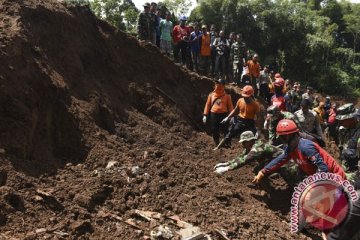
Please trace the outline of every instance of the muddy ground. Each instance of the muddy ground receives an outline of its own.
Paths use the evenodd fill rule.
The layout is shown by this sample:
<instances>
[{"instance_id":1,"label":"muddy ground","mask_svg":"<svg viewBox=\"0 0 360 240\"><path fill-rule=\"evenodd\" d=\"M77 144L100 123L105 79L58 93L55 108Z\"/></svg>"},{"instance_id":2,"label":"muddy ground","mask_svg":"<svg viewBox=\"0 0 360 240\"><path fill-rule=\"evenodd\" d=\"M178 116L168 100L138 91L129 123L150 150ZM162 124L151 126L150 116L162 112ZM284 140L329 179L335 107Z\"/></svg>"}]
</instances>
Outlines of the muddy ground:
<instances>
[{"instance_id":1,"label":"muddy ground","mask_svg":"<svg viewBox=\"0 0 360 240\"><path fill-rule=\"evenodd\" d=\"M230 239L317 239L316 235L290 234L289 213L291 189L279 178L270 179L270 186L255 186L251 182L253 175L251 165L218 177L213 172L213 166L218 162L228 161L242 151L234 139L232 148L214 152L212 140L206 133L206 126L201 125L202 111L207 95L212 89L213 83L208 79L186 71L159 53L158 49L148 44L139 44L137 40L96 18L88 8L71 5L49 0L0 0L0 147L1 169L6 170L9 175L6 184L0 187L0 238L6 239L148 239L151 231L161 225L180 230L168 217L174 216L199 228L213 239L222 239L215 229L223 229ZM161 218L149 221L136 214L135 210L160 212ZM235 99L238 89L228 86L229 90ZM179 239L175 233L173 239Z\"/></svg>"}]
</instances>

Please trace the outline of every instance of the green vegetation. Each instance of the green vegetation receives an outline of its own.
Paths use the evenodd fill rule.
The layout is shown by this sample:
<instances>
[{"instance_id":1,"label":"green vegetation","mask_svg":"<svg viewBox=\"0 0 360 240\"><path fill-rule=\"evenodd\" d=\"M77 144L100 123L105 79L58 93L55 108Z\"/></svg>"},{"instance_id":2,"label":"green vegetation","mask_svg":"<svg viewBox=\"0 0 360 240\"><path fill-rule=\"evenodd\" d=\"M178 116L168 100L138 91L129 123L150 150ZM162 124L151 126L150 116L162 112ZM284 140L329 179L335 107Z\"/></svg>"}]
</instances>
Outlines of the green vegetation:
<instances>
[{"instance_id":1,"label":"green vegetation","mask_svg":"<svg viewBox=\"0 0 360 240\"><path fill-rule=\"evenodd\" d=\"M301 81L329 93L358 95L360 91L360 52L360 4L352 4L346 1L327 0L323 1L317 0L302 1L270 0L254 0L250 1L242 0L200 0L198 5L192 12L190 18L194 21L200 21L207 24L215 24L218 30L223 29L227 34L231 32L242 33L245 41L249 47L259 53L262 65L269 64L273 66L279 71L283 71L284 75L291 79Z\"/></svg>"},{"instance_id":2,"label":"green vegetation","mask_svg":"<svg viewBox=\"0 0 360 240\"><path fill-rule=\"evenodd\" d=\"M191 12L190 21L209 25L215 23L217 30L224 29L227 35L231 32L242 33L244 40L250 48L259 53L262 66L268 64L274 67L276 71L281 71L285 77L308 84L330 94L360 95L360 4L352 4L348 1L324 0L310 0L306 1L284 0L198 0L198 6ZM115 26L130 33L135 34L137 16L139 12L131 0L90 0L91 7L95 14ZM165 0L158 3L159 9L172 11L174 17L187 12L190 6L190 0ZM83 3L89 3L89 0L67 0L72 2Z\"/></svg>"}]
</instances>

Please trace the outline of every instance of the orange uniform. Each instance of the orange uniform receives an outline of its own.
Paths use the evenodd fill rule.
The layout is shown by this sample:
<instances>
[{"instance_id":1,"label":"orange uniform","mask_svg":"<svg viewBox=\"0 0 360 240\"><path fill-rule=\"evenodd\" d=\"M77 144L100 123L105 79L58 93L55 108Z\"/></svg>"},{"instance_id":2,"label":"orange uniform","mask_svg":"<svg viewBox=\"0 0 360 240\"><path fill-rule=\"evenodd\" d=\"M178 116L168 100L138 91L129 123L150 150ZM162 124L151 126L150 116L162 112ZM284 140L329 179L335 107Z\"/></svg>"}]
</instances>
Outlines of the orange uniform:
<instances>
[{"instance_id":1,"label":"orange uniform","mask_svg":"<svg viewBox=\"0 0 360 240\"><path fill-rule=\"evenodd\" d=\"M260 66L259 62L256 62L256 64L253 60L249 60L247 63L248 69L248 75L253 78L259 78L260 76Z\"/></svg>"},{"instance_id":2,"label":"orange uniform","mask_svg":"<svg viewBox=\"0 0 360 240\"><path fill-rule=\"evenodd\" d=\"M201 44L200 55L203 56L211 56L211 48L210 44L211 42L210 35L208 34L206 35L202 35L201 38Z\"/></svg>"},{"instance_id":3,"label":"orange uniform","mask_svg":"<svg viewBox=\"0 0 360 240\"><path fill-rule=\"evenodd\" d=\"M250 104L246 104L244 98L240 98L236 104L239 109L239 117L242 118L246 119L250 119L254 120L257 113L260 109L258 104L254 101L253 100Z\"/></svg>"},{"instance_id":4,"label":"orange uniform","mask_svg":"<svg viewBox=\"0 0 360 240\"><path fill-rule=\"evenodd\" d=\"M204 110L204 115L208 115L210 113L208 112L217 113L225 113L230 112L233 110L233 106L232 102L231 97L230 95L225 93L219 96L217 96L216 92L213 92L209 94L207 100Z\"/></svg>"}]
</instances>

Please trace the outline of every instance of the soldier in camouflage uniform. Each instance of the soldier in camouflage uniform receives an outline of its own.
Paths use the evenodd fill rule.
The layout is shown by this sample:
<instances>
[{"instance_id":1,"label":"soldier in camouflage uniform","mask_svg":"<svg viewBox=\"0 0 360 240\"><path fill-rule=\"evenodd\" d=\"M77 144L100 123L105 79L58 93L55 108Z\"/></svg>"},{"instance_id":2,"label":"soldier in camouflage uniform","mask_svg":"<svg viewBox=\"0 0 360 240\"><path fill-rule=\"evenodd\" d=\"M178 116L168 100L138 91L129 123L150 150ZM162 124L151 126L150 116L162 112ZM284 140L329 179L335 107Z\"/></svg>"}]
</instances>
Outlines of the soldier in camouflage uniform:
<instances>
[{"instance_id":1,"label":"soldier in camouflage uniform","mask_svg":"<svg viewBox=\"0 0 360 240\"><path fill-rule=\"evenodd\" d=\"M242 43L242 38L241 34L237 34L236 38L236 42L231 45L230 54L230 61L232 61L233 65L233 76L234 82L238 83L240 80L241 74L243 69L243 65L246 57L247 52L245 43L243 41Z\"/></svg>"},{"instance_id":2,"label":"soldier in camouflage uniform","mask_svg":"<svg viewBox=\"0 0 360 240\"><path fill-rule=\"evenodd\" d=\"M355 109L353 104L351 102L350 104L346 104L338 108L336 118L339 124L339 146L341 153L341 158L343 167L346 172L350 173L358 170L358 163L360 159L360 109Z\"/></svg>"},{"instance_id":3,"label":"soldier in camouflage uniform","mask_svg":"<svg viewBox=\"0 0 360 240\"><path fill-rule=\"evenodd\" d=\"M258 164L254 167L253 172L256 173L264 167L268 163L273 159L282 154L283 152L282 148L277 147L267 144L260 140L257 140L252 131L246 131L241 134L239 143L242 143L244 149L243 153L238 156L234 159L228 162L224 163L218 163L214 168L216 173L221 174L225 172L239 168L247 164L252 162L257 161ZM297 183L299 179L297 172L297 168L296 164L294 164L280 169L280 174L288 184L293 185Z\"/></svg>"},{"instance_id":4,"label":"soldier in camouflage uniform","mask_svg":"<svg viewBox=\"0 0 360 240\"><path fill-rule=\"evenodd\" d=\"M273 105L267 108L267 118L265 123L264 126L265 129L268 129L269 135L269 144L273 145L275 144L276 145L280 143L278 139L276 137L276 129L277 125L280 120L285 119L293 120L301 131L301 125L299 121L295 115L289 112L283 111L281 112L278 106Z\"/></svg>"},{"instance_id":5,"label":"soldier in camouflage uniform","mask_svg":"<svg viewBox=\"0 0 360 240\"><path fill-rule=\"evenodd\" d=\"M143 7L144 7L144 11L139 14L138 17L137 29L138 39L140 40L151 41L152 35L151 28L150 30L151 24L150 9L150 5L149 3L145 3Z\"/></svg>"}]
</instances>

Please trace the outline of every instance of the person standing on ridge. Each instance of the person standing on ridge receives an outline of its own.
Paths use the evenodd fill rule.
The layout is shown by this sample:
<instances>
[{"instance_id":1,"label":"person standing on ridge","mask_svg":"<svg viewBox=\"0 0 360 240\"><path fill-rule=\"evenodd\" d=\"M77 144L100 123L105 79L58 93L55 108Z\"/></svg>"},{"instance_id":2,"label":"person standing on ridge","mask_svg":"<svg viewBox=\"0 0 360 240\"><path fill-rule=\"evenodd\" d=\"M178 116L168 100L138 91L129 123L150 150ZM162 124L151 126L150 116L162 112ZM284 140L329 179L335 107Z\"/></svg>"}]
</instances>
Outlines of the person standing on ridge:
<instances>
[{"instance_id":1,"label":"person standing on ridge","mask_svg":"<svg viewBox=\"0 0 360 240\"><path fill-rule=\"evenodd\" d=\"M169 57L172 51L172 34L173 24L170 20L171 18L171 14L172 13L168 12L166 14L166 19L162 19L160 22L160 46L161 52L167 55Z\"/></svg>"},{"instance_id":2,"label":"person standing on ridge","mask_svg":"<svg viewBox=\"0 0 360 240\"><path fill-rule=\"evenodd\" d=\"M186 40L189 36L190 35L189 28L185 25L187 20L186 16L181 16L180 19L180 24L175 26L173 30L173 34L174 48L174 57L175 61L179 62L179 54L181 51L181 62L184 66L186 63L187 46L188 44Z\"/></svg>"},{"instance_id":3,"label":"person standing on ridge","mask_svg":"<svg viewBox=\"0 0 360 240\"><path fill-rule=\"evenodd\" d=\"M257 96L258 92L258 88L260 73L260 64L258 61L258 54L254 54L251 60L247 61L246 64L246 65L248 69L247 75L250 77L250 83L254 90L254 95Z\"/></svg>"},{"instance_id":4,"label":"person standing on ridge","mask_svg":"<svg viewBox=\"0 0 360 240\"><path fill-rule=\"evenodd\" d=\"M208 26L204 25L202 27L202 34L199 38L200 56L200 67L203 75L207 75L209 72L209 66L211 59L211 40L210 35L207 31L207 27Z\"/></svg>"},{"instance_id":5,"label":"person standing on ridge","mask_svg":"<svg viewBox=\"0 0 360 240\"><path fill-rule=\"evenodd\" d=\"M146 3L143 5L144 9L145 10L138 15L137 26L137 31L138 39L143 41L147 41L151 42L151 37L152 37L150 29L150 20L151 22L150 15L150 5L149 3Z\"/></svg>"}]
</instances>

